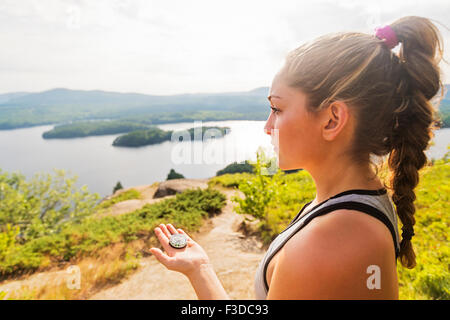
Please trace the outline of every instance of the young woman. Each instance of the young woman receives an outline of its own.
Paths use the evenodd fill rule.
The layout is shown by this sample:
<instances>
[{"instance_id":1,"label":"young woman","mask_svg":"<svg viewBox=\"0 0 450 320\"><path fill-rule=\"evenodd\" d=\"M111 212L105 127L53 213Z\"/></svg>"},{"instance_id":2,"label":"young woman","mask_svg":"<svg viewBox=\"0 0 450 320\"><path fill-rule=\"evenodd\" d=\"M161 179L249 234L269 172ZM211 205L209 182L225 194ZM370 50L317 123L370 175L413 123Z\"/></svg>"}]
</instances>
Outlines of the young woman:
<instances>
[{"instance_id":1,"label":"young woman","mask_svg":"<svg viewBox=\"0 0 450 320\"><path fill-rule=\"evenodd\" d=\"M284 65L274 78L269 97L272 111L265 125L265 131L273 137L273 143L277 151L279 167L284 170L303 168L309 172L316 185L316 198L304 206L286 229L275 238L258 268L255 279L256 299L398 299L397 258L407 268L415 267L415 256L411 242L415 220L414 191L419 179L418 171L428 162L424 150L428 147L435 119L435 110L430 101L441 89L441 98L444 90L438 65L442 57L442 40L440 32L430 20L422 17L411 16L402 18L383 28L377 28L374 35L352 32L327 34L303 45L288 54ZM149 249L168 269L181 272L187 276L200 299L225 299L229 298L216 275L204 250L182 230L163 224L154 230L166 253L156 248ZM373 156L387 156L391 175L389 186L383 184L374 170ZM177 233L185 234L189 240L184 249L173 249L169 244L170 235ZM397 227L397 214L401 221L403 232L401 242ZM391 50L400 43L398 56Z\"/></svg>"}]
</instances>

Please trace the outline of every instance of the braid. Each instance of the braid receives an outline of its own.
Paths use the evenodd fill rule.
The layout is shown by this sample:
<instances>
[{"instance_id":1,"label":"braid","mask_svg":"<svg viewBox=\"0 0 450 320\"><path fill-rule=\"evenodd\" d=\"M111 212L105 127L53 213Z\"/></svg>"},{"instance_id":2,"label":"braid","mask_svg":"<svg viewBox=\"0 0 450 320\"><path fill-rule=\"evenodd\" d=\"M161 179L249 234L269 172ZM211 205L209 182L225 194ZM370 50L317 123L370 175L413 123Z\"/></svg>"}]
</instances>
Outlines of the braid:
<instances>
[{"instance_id":1,"label":"braid","mask_svg":"<svg viewBox=\"0 0 450 320\"><path fill-rule=\"evenodd\" d=\"M419 170L427 164L427 158L425 153L433 134L432 130L436 119L436 113L430 101L443 86L440 77L440 73L438 65L442 53L435 26L426 19L418 17L407 17L397 21L392 25L402 45L398 65L400 69L396 94L401 103L393 104L398 107L393 112L394 125L390 136L391 152L388 159L388 164L391 171L390 183L393 190L392 199L396 206L398 215L402 223L402 237L399 256L402 265L408 268L414 268L416 261L411 239L414 234L415 219L414 214L416 210L414 203L416 198L414 190L419 181ZM436 51L441 54L436 58Z\"/></svg>"},{"instance_id":2,"label":"braid","mask_svg":"<svg viewBox=\"0 0 450 320\"><path fill-rule=\"evenodd\" d=\"M428 103L419 93L418 96L410 101L403 114L398 114L398 126L396 127L394 136L392 140L393 148L388 159L388 163L391 173L390 183L393 190L392 199L396 206L398 215L403 225L402 240L400 244L400 252L399 257L402 264L409 269L415 267L415 256L411 241L414 231L415 218L414 217L415 210L414 202L416 198L414 190L419 181L419 175L418 171L427 163L427 158L424 152L430 139L430 132L429 128L433 120L431 109L426 112L414 114L411 110L416 110L419 103L426 107Z\"/></svg>"}]
</instances>

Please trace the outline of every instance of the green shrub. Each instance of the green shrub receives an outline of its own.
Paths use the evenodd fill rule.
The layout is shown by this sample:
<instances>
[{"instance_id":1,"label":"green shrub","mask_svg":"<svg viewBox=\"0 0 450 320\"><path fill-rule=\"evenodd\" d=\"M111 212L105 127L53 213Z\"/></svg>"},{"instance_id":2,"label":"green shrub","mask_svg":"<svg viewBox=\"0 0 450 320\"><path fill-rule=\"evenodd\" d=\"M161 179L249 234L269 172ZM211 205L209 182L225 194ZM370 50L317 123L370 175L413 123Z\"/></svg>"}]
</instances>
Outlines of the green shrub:
<instances>
[{"instance_id":1,"label":"green shrub","mask_svg":"<svg viewBox=\"0 0 450 320\"><path fill-rule=\"evenodd\" d=\"M35 175L30 181L26 181L24 175L16 173L10 174L6 173L2 173L0 168L0 232L5 230L7 224L20 227L20 235L22 240L28 240L36 238L56 232L66 223L70 221L78 221L91 214L99 197L98 193L92 194L89 193L85 185L78 190L75 189L76 176L72 178L66 178L64 170L56 170L55 178L49 174Z\"/></svg>"},{"instance_id":2,"label":"green shrub","mask_svg":"<svg viewBox=\"0 0 450 320\"><path fill-rule=\"evenodd\" d=\"M104 201L99 204L96 208L97 209L103 209L108 208L117 203L128 200L135 199L140 199L142 198L141 193L137 190L133 189L129 189L110 199Z\"/></svg>"},{"instance_id":3,"label":"green shrub","mask_svg":"<svg viewBox=\"0 0 450 320\"><path fill-rule=\"evenodd\" d=\"M133 212L116 216L108 216L101 218L90 216L80 221L64 225L60 232L33 239L22 245L16 245L13 252L6 254L0 261L0 276L5 277L17 273L33 271L39 268L44 268L53 264L71 260L85 256L95 256L99 250L112 244L122 242L127 243L139 238L154 239L154 228L161 223L171 223L190 232L197 230L201 225L204 218L219 213L226 202L226 196L216 190L209 188L203 190L198 189L189 189L168 199L163 200L153 204L148 204Z\"/></svg>"},{"instance_id":4,"label":"green shrub","mask_svg":"<svg viewBox=\"0 0 450 320\"><path fill-rule=\"evenodd\" d=\"M4 259L7 256L14 252L14 250L16 247L16 238L19 233L19 226L13 227L12 228L10 224L7 224L6 229L4 232L0 233L0 261Z\"/></svg>"},{"instance_id":5,"label":"green shrub","mask_svg":"<svg viewBox=\"0 0 450 320\"><path fill-rule=\"evenodd\" d=\"M238 188L239 184L242 182L253 178L253 175L249 173L236 173L232 174L225 174L218 176L213 177L209 179L208 184L209 186L220 185L224 187L231 188Z\"/></svg>"}]
</instances>

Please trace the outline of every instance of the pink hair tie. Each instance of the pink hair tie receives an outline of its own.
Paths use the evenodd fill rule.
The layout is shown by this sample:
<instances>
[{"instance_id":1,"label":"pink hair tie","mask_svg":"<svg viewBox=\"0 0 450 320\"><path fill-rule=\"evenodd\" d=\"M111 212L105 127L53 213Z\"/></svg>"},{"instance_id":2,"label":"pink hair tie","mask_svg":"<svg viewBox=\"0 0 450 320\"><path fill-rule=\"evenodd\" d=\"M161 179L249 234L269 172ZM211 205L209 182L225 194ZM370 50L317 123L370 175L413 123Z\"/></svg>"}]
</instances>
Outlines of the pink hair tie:
<instances>
[{"instance_id":1,"label":"pink hair tie","mask_svg":"<svg viewBox=\"0 0 450 320\"><path fill-rule=\"evenodd\" d=\"M379 27L375 28L375 36L380 39L384 40L384 44L390 49L391 49L398 45L398 40L396 35L393 29L388 25L387 25L383 27Z\"/></svg>"}]
</instances>

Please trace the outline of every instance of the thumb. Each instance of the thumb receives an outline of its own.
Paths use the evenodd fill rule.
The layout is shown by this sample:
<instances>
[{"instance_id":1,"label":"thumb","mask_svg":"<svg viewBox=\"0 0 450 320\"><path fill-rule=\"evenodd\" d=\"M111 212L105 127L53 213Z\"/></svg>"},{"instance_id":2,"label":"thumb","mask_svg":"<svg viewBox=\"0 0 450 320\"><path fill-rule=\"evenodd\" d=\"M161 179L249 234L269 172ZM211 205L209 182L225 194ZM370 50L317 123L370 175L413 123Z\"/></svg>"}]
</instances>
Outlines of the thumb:
<instances>
[{"instance_id":1,"label":"thumb","mask_svg":"<svg viewBox=\"0 0 450 320\"><path fill-rule=\"evenodd\" d=\"M167 267L170 263L171 258L162 252L160 249L156 248L151 248L150 251L155 257L158 261Z\"/></svg>"}]
</instances>

